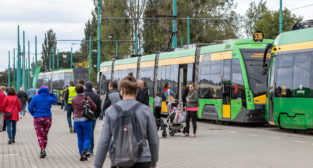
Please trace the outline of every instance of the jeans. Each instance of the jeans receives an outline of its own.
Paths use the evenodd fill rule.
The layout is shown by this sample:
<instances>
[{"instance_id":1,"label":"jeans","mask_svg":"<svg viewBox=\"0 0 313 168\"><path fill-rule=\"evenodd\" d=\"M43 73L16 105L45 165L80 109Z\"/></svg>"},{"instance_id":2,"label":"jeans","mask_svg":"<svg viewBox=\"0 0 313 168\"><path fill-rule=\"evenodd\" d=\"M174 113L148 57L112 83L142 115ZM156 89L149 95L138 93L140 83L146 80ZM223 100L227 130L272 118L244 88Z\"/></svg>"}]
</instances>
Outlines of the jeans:
<instances>
[{"instance_id":1,"label":"jeans","mask_svg":"<svg viewBox=\"0 0 313 168\"><path fill-rule=\"evenodd\" d=\"M186 133L190 134L189 133L190 123L190 118L192 119L193 131L194 134L196 134L197 125L196 123L197 115L197 111L187 111L186 120L186 131L185 129Z\"/></svg>"},{"instance_id":2,"label":"jeans","mask_svg":"<svg viewBox=\"0 0 313 168\"><path fill-rule=\"evenodd\" d=\"M17 121L6 119L7 128L7 132L8 134L9 140L15 140L16 130L16 125Z\"/></svg>"},{"instance_id":3,"label":"jeans","mask_svg":"<svg viewBox=\"0 0 313 168\"><path fill-rule=\"evenodd\" d=\"M62 100L61 103L61 108L62 110L65 105L65 100Z\"/></svg>"},{"instance_id":4,"label":"jeans","mask_svg":"<svg viewBox=\"0 0 313 168\"><path fill-rule=\"evenodd\" d=\"M25 112L26 104L27 103L23 103L22 105L21 103L22 108L22 112L20 112L20 116L23 116L24 118L25 114L26 110Z\"/></svg>"},{"instance_id":5,"label":"jeans","mask_svg":"<svg viewBox=\"0 0 313 168\"><path fill-rule=\"evenodd\" d=\"M34 125L37 135L39 145L41 149L41 151L44 151L46 148L48 140L48 133L52 123L52 117L40 117L38 118L34 118Z\"/></svg>"},{"instance_id":6,"label":"jeans","mask_svg":"<svg viewBox=\"0 0 313 168\"><path fill-rule=\"evenodd\" d=\"M91 121L92 123L91 137L90 142L90 147L88 148L88 152L91 153L93 153L94 145L94 130L96 125L96 121Z\"/></svg>"},{"instance_id":7,"label":"jeans","mask_svg":"<svg viewBox=\"0 0 313 168\"><path fill-rule=\"evenodd\" d=\"M67 119L69 127L70 128L72 128L72 118L71 120L72 114L74 111L72 104L68 104L67 107Z\"/></svg>"},{"instance_id":8,"label":"jeans","mask_svg":"<svg viewBox=\"0 0 313 168\"><path fill-rule=\"evenodd\" d=\"M76 131L77 135L78 141L79 154L82 155L83 150L87 151L89 149L90 145L90 141L92 129L92 122L89 120L85 121L75 121L74 123L74 127Z\"/></svg>"},{"instance_id":9,"label":"jeans","mask_svg":"<svg viewBox=\"0 0 313 168\"><path fill-rule=\"evenodd\" d=\"M139 163L141 162L139 162L135 163L132 167L129 168L150 168L150 162L145 162ZM114 166L113 166L110 168L118 168Z\"/></svg>"}]
</instances>

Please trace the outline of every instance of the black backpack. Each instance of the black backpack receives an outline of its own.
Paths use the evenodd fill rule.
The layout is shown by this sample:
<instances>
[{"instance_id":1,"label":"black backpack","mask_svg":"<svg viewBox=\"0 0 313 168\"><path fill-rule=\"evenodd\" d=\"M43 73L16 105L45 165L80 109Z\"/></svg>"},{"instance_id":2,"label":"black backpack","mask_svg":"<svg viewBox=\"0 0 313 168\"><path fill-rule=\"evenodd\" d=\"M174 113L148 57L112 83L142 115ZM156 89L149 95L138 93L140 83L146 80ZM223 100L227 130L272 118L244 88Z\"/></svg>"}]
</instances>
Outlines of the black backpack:
<instances>
[{"instance_id":1,"label":"black backpack","mask_svg":"<svg viewBox=\"0 0 313 168\"><path fill-rule=\"evenodd\" d=\"M112 147L110 152L112 164L118 167L130 167L134 165L138 160L142 152L145 145L145 140L142 134L140 125L136 117L136 111L142 104L137 102L133 107L128 110L124 110L116 104L112 106L117 110L117 118L113 127L113 140Z\"/></svg>"},{"instance_id":2,"label":"black backpack","mask_svg":"<svg viewBox=\"0 0 313 168\"><path fill-rule=\"evenodd\" d=\"M85 99L83 101L83 108L82 115L87 118L91 120L95 120L97 119L93 111L91 110L90 105L86 96L85 95Z\"/></svg>"}]
</instances>

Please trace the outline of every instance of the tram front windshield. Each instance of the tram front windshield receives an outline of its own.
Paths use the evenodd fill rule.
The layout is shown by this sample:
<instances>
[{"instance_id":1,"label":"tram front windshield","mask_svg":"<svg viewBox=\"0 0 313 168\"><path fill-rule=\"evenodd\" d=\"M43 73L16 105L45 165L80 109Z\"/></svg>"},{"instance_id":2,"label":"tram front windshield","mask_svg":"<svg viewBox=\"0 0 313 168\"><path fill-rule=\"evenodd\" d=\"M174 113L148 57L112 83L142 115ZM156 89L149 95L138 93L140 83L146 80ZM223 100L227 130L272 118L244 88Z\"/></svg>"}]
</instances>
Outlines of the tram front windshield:
<instances>
[{"instance_id":1,"label":"tram front windshield","mask_svg":"<svg viewBox=\"0 0 313 168\"><path fill-rule=\"evenodd\" d=\"M243 57L247 73L250 89L253 93L253 95L254 97L266 94L267 85L267 75L263 75L262 72L262 68L264 49L242 49L240 50Z\"/></svg>"}]
</instances>

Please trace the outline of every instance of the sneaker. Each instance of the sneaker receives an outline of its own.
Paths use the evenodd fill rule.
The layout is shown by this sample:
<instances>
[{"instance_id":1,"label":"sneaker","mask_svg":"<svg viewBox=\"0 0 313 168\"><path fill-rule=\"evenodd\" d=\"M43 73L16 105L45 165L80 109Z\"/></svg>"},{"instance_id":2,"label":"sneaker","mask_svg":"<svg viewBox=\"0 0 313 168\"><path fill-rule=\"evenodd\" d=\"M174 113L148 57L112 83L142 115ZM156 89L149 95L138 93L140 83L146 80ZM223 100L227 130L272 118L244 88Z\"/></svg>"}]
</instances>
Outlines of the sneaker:
<instances>
[{"instance_id":1,"label":"sneaker","mask_svg":"<svg viewBox=\"0 0 313 168\"><path fill-rule=\"evenodd\" d=\"M81 156L80 161L87 161L88 160L87 157L86 151L84 150Z\"/></svg>"},{"instance_id":2,"label":"sneaker","mask_svg":"<svg viewBox=\"0 0 313 168\"><path fill-rule=\"evenodd\" d=\"M9 139L8 144L12 144L12 140L10 140Z\"/></svg>"},{"instance_id":3,"label":"sneaker","mask_svg":"<svg viewBox=\"0 0 313 168\"><path fill-rule=\"evenodd\" d=\"M41 151L40 154L40 158L45 158L46 154L46 152L45 151Z\"/></svg>"},{"instance_id":4,"label":"sneaker","mask_svg":"<svg viewBox=\"0 0 313 168\"><path fill-rule=\"evenodd\" d=\"M70 128L70 133L74 133L74 129L72 128Z\"/></svg>"},{"instance_id":5,"label":"sneaker","mask_svg":"<svg viewBox=\"0 0 313 168\"><path fill-rule=\"evenodd\" d=\"M86 153L88 158L89 157L94 154L92 153L94 152L88 152Z\"/></svg>"}]
</instances>

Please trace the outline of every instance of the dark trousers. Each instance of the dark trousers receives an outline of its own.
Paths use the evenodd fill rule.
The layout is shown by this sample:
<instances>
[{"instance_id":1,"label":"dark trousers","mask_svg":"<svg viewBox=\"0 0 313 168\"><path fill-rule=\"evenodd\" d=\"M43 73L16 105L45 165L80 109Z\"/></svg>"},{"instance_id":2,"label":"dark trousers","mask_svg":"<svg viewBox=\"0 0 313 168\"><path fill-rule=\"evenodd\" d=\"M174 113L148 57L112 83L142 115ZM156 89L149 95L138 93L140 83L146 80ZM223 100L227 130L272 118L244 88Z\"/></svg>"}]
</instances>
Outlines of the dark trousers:
<instances>
[{"instance_id":1,"label":"dark trousers","mask_svg":"<svg viewBox=\"0 0 313 168\"><path fill-rule=\"evenodd\" d=\"M150 162L144 162L142 163L137 163L131 167L128 168L150 168ZM117 167L113 166L110 168L123 168L121 167Z\"/></svg>"},{"instance_id":2,"label":"dark trousers","mask_svg":"<svg viewBox=\"0 0 313 168\"><path fill-rule=\"evenodd\" d=\"M160 119L161 117L161 107L155 107L154 109L154 113L155 119Z\"/></svg>"},{"instance_id":3,"label":"dark trousers","mask_svg":"<svg viewBox=\"0 0 313 168\"><path fill-rule=\"evenodd\" d=\"M67 119L69 127L70 128L72 128L72 118L71 120L72 114L74 111L72 104L68 104L67 107Z\"/></svg>"},{"instance_id":4,"label":"dark trousers","mask_svg":"<svg viewBox=\"0 0 313 168\"><path fill-rule=\"evenodd\" d=\"M187 111L186 120L186 131L185 129L186 133L190 134L189 133L190 125L190 119L191 117L193 128L193 133L196 134L197 125L196 123L197 115L197 111Z\"/></svg>"},{"instance_id":5,"label":"dark trousers","mask_svg":"<svg viewBox=\"0 0 313 168\"><path fill-rule=\"evenodd\" d=\"M29 105L32 99L33 98L31 98L28 99L28 103Z\"/></svg>"},{"instance_id":6,"label":"dark trousers","mask_svg":"<svg viewBox=\"0 0 313 168\"><path fill-rule=\"evenodd\" d=\"M17 121L6 119L5 122L6 120L7 127L7 131L9 139L10 140L15 140L16 130L16 125Z\"/></svg>"}]
</instances>

